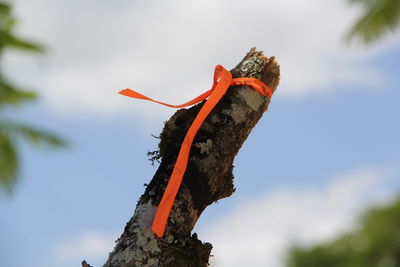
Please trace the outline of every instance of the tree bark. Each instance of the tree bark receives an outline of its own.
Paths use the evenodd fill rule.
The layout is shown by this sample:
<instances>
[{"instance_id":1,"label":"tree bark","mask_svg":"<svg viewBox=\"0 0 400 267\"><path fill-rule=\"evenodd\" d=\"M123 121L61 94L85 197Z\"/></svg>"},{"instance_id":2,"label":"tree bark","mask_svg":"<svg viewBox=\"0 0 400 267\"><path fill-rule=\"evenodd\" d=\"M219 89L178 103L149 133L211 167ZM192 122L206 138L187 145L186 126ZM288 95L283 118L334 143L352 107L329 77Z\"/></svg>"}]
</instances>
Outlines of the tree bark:
<instances>
[{"instance_id":1,"label":"tree bark","mask_svg":"<svg viewBox=\"0 0 400 267\"><path fill-rule=\"evenodd\" d=\"M117 242L104 267L207 267L212 245L209 243L202 243L191 231L205 208L218 200L232 195L235 190L233 183L233 159L251 131L261 117L270 100L249 87L245 86L231 86L221 100L208 116L195 137L191 150L185 175L169 217L166 230L163 238L156 238L151 229L152 221L173 169L183 138L203 103L198 104L188 109L180 109L166 122L160 137L159 149L154 156L160 159L160 165L153 178L138 202L133 216L126 225L123 233ZM262 81L274 92L278 85L280 75L279 66L273 57L268 58L253 48L237 66L231 70L233 78L242 77L256 78Z\"/></svg>"}]
</instances>

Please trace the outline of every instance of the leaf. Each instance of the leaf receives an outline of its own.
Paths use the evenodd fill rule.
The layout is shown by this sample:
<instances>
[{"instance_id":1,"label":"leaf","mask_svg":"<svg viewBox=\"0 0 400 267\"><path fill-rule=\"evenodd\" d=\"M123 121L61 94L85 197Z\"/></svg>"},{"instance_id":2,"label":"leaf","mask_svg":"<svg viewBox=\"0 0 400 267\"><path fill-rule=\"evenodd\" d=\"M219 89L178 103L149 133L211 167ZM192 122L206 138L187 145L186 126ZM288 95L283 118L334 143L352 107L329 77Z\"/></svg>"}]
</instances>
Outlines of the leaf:
<instances>
[{"instance_id":1,"label":"leaf","mask_svg":"<svg viewBox=\"0 0 400 267\"><path fill-rule=\"evenodd\" d=\"M382 206L369 209L361 218L359 227L338 237L334 240L319 244L311 247L307 246L303 247L295 246L290 249L287 259L286 267L308 267L312 266L325 267L364 267L387 266L395 267L400 266L399 258L400 244L400 230L399 226L400 218L400 196L387 206Z\"/></svg>"},{"instance_id":2,"label":"leaf","mask_svg":"<svg viewBox=\"0 0 400 267\"><path fill-rule=\"evenodd\" d=\"M53 147L65 146L65 142L55 134L24 124L3 120L2 121L0 116L0 186L10 191L15 183L17 178L19 168L18 151L15 143L20 139L25 140L34 145L45 145ZM19 37L13 34L16 23L11 11L11 5L2 1L0 4L0 61L2 52L7 48L11 48L33 52L43 52L44 50L42 46L36 43ZM15 87L6 81L0 72L0 108L12 105L19 105L26 101L36 99L36 95L33 91L22 90Z\"/></svg>"},{"instance_id":3,"label":"leaf","mask_svg":"<svg viewBox=\"0 0 400 267\"><path fill-rule=\"evenodd\" d=\"M0 121L0 131L19 138L23 137L22 138L34 145L45 145L53 147L61 147L66 145L64 141L59 137L49 132L42 130L23 124L19 124L7 121Z\"/></svg>"},{"instance_id":4,"label":"leaf","mask_svg":"<svg viewBox=\"0 0 400 267\"><path fill-rule=\"evenodd\" d=\"M9 14L11 9L9 4L5 3L0 3L0 16L6 15Z\"/></svg>"},{"instance_id":5,"label":"leaf","mask_svg":"<svg viewBox=\"0 0 400 267\"><path fill-rule=\"evenodd\" d=\"M4 186L7 190L11 190L12 186L15 184L17 177L19 166L18 155L16 150L15 145L12 141L11 137L4 132L0 131L0 185Z\"/></svg>"},{"instance_id":6,"label":"leaf","mask_svg":"<svg viewBox=\"0 0 400 267\"><path fill-rule=\"evenodd\" d=\"M45 145L55 147L65 146L65 142L57 136L51 133L23 124L19 124L7 121L0 120L0 185L10 192L16 182L19 169L19 163L15 140L22 138L34 145Z\"/></svg>"},{"instance_id":7,"label":"leaf","mask_svg":"<svg viewBox=\"0 0 400 267\"><path fill-rule=\"evenodd\" d=\"M7 47L22 50L34 52L44 52L44 48L40 45L34 42L27 40L21 38L14 35L13 33L16 22L14 18L11 13L11 9L10 5L4 3L0 3L0 52Z\"/></svg>"},{"instance_id":8,"label":"leaf","mask_svg":"<svg viewBox=\"0 0 400 267\"><path fill-rule=\"evenodd\" d=\"M36 99L36 95L34 92L30 91L26 91L18 89L7 83L1 80L0 81L0 107L6 105L13 105L15 106L21 104L22 102Z\"/></svg>"},{"instance_id":9,"label":"leaf","mask_svg":"<svg viewBox=\"0 0 400 267\"><path fill-rule=\"evenodd\" d=\"M39 52L43 53L45 50L42 46L38 44L31 41L26 40L16 37L12 35L7 35L6 38L5 46L16 49L27 51L35 52Z\"/></svg>"},{"instance_id":10,"label":"leaf","mask_svg":"<svg viewBox=\"0 0 400 267\"><path fill-rule=\"evenodd\" d=\"M386 34L395 30L399 26L400 22L400 0L348 0L349 2L354 3L358 3L364 5L364 13L358 20L347 35L347 40L350 41L356 38L361 39L364 43L368 44L372 42L380 39Z\"/></svg>"}]
</instances>

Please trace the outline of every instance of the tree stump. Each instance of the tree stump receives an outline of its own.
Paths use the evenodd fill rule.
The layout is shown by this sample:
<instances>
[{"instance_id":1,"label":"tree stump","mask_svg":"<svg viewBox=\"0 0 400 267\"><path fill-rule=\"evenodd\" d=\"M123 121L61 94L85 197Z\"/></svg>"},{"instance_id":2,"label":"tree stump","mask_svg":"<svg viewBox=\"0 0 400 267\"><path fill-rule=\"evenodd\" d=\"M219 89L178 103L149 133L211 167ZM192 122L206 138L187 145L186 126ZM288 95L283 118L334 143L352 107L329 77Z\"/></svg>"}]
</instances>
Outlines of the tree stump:
<instances>
[{"instance_id":1,"label":"tree stump","mask_svg":"<svg viewBox=\"0 0 400 267\"><path fill-rule=\"evenodd\" d=\"M159 149L153 156L160 160L160 165L153 178L138 202L133 216L126 225L123 233L117 242L104 267L204 267L208 265L209 258L212 247L211 243L203 243L191 231L205 208L218 200L232 195L235 190L233 183L233 161L235 156L253 128L260 119L271 100L247 86L231 86L221 100L211 112L202 125L193 142L187 167L182 183L169 216L166 230L163 238L156 237L151 229L152 221L173 169L183 139L187 131L203 104L198 104L188 109L180 109L167 121L160 135ZM280 76L279 66L273 57L265 57L263 53L253 48L235 68L231 70L233 78L245 77L258 79L264 82L273 92L277 88Z\"/></svg>"}]
</instances>

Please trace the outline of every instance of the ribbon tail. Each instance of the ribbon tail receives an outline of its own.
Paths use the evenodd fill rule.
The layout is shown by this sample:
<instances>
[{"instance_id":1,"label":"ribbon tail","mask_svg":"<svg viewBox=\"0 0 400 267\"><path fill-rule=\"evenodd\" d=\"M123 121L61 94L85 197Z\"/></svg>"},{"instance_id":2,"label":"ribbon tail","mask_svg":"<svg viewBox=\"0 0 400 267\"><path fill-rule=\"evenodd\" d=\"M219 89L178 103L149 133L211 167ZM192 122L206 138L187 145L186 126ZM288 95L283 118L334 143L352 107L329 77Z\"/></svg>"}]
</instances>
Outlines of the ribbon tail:
<instances>
[{"instance_id":1,"label":"ribbon tail","mask_svg":"<svg viewBox=\"0 0 400 267\"><path fill-rule=\"evenodd\" d=\"M181 108L193 105L202 101L209 97L214 88L211 89L207 91L193 99L183 104L177 105L173 105L155 100L141 94L131 89L127 88L127 89L122 90L118 93L120 94L129 97L137 99L141 99L146 100L160 104L166 106L174 108Z\"/></svg>"}]
</instances>

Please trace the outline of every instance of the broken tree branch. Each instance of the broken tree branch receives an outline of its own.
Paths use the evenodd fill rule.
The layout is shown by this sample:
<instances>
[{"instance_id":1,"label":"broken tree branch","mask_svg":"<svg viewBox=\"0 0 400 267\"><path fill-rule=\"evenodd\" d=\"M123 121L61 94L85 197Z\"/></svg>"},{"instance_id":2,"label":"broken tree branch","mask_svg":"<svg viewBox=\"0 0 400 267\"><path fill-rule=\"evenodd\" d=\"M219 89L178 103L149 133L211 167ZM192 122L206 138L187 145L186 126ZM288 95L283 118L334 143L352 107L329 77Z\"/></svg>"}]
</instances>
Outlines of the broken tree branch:
<instances>
[{"instance_id":1,"label":"broken tree branch","mask_svg":"<svg viewBox=\"0 0 400 267\"><path fill-rule=\"evenodd\" d=\"M138 202L133 216L127 224L114 249L110 254L104 267L151 267L155 266L170 267L207 267L212 246L197 239L197 234L190 235L192 230L203 211L207 206L220 199L231 196L234 191L232 168L234 158L249 134L261 117L270 100L247 86L231 86L221 100L203 123L194 140L186 170L182 183L169 216L167 227L163 238L156 238L151 229L152 220L169 179L183 139L187 131L203 104L203 102L190 108L178 110L166 123L160 136L159 151L160 166ZM233 78L244 77L260 79L273 91L277 88L280 76L279 66L273 57L265 57L262 52L256 51L254 47L237 66L231 71Z\"/></svg>"}]
</instances>

